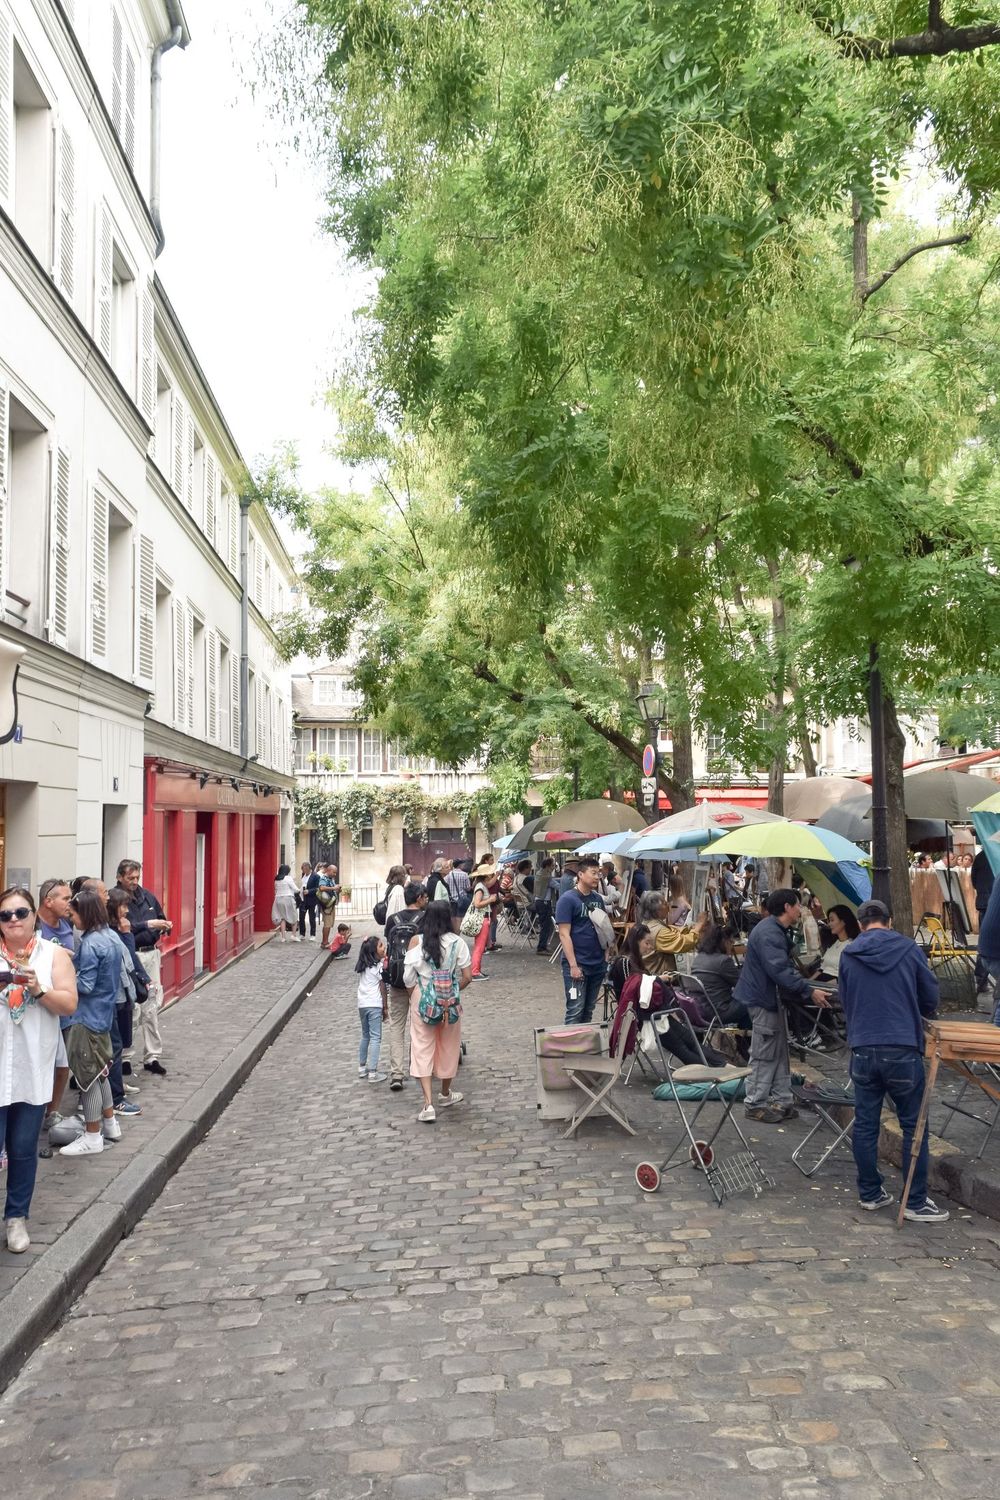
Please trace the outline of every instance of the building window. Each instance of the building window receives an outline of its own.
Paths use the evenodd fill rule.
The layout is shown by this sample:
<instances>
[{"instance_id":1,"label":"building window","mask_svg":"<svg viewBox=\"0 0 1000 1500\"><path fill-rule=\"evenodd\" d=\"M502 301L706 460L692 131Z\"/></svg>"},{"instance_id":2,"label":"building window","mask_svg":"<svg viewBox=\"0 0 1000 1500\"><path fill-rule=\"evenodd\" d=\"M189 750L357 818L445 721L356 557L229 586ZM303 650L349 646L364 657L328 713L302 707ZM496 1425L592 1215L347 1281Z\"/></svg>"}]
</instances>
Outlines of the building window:
<instances>
[{"instance_id":1,"label":"building window","mask_svg":"<svg viewBox=\"0 0 1000 1500\"><path fill-rule=\"evenodd\" d=\"M394 774L398 772L399 768L399 760L395 744L396 743L387 741L385 748L385 763L387 772Z\"/></svg>"},{"instance_id":2,"label":"building window","mask_svg":"<svg viewBox=\"0 0 1000 1500\"><path fill-rule=\"evenodd\" d=\"M50 105L20 48L15 43L13 51L13 190L13 216L18 229L39 260L45 265L49 265L52 216L50 186L52 175L49 163L52 139Z\"/></svg>"},{"instance_id":3,"label":"building window","mask_svg":"<svg viewBox=\"0 0 1000 1500\"><path fill-rule=\"evenodd\" d=\"M372 825L364 825L361 830L359 847L364 850L370 850L374 849L374 830Z\"/></svg>"},{"instance_id":4,"label":"building window","mask_svg":"<svg viewBox=\"0 0 1000 1500\"><path fill-rule=\"evenodd\" d=\"M294 736L294 768L296 772L307 772L315 769L313 762L309 758L312 751L312 729L296 729Z\"/></svg>"},{"instance_id":5,"label":"building window","mask_svg":"<svg viewBox=\"0 0 1000 1500\"><path fill-rule=\"evenodd\" d=\"M348 728L321 728L316 730L316 741L317 765L323 769L325 760L331 761L335 771L356 774L358 769L358 735L356 730Z\"/></svg>"},{"instance_id":6,"label":"building window","mask_svg":"<svg viewBox=\"0 0 1000 1500\"><path fill-rule=\"evenodd\" d=\"M369 773L380 773L382 768L382 737L380 731L365 729L362 733L362 772Z\"/></svg>"},{"instance_id":7,"label":"building window","mask_svg":"<svg viewBox=\"0 0 1000 1500\"><path fill-rule=\"evenodd\" d=\"M123 386L134 397L137 393L137 303L135 278L118 244L114 242L112 256L111 318L111 362Z\"/></svg>"},{"instance_id":8,"label":"building window","mask_svg":"<svg viewBox=\"0 0 1000 1500\"><path fill-rule=\"evenodd\" d=\"M337 703L337 693L338 679L327 676L314 679L313 684L313 703L318 706L331 706Z\"/></svg>"}]
</instances>

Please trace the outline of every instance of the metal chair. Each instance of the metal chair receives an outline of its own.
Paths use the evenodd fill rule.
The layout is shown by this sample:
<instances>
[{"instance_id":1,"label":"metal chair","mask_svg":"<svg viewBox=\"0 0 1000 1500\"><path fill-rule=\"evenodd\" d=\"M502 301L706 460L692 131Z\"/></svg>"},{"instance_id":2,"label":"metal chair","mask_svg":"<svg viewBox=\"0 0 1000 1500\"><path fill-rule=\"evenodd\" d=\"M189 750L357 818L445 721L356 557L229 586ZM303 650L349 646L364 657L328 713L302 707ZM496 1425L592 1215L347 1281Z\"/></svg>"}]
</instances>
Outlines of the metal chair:
<instances>
[{"instance_id":1,"label":"metal chair","mask_svg":"<svg viewBox=\"0 0 1000 1500\"><path fill-rule=\"evenodd\" d=\"M609 1116L631 1135L637 1134L623 1109L619 1109L608 1096L621 1078L624 1062L636 1049L637 1029L635 1014L631 1006L625 1006L626 1012L614 1038L611 1054L607 1057L586 1057L562 1062L562 1069L574 1084L587 1097L587 1101L574 1114L562 1138L567 1138L574 1135L584 1121L596 1110Z\"/></svg>"}]
</instances>

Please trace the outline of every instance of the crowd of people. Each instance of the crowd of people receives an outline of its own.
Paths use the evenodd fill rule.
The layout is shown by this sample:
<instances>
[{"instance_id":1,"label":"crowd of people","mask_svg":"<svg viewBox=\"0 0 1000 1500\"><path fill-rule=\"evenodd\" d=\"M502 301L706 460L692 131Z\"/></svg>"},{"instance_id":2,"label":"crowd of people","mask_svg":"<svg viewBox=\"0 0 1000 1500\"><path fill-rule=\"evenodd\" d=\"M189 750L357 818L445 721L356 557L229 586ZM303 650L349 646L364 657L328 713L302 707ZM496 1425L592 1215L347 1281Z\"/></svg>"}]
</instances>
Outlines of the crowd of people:
<instances>
[{"instance_id":1,"label":"crowd of people","mask_svg":"<svg viewBox=\"0 0 1000 1500\"><path fill-rule=\"evenodd\" d=\"M0 893L0 1137L6 1161L5 1229L7 1249L21 1254L31 1245L27 1225L40 1157L51 1158L54 1149L72 1160L95 1155L122 1138L122 1122L141 1114L139 1074L166 1076L159 1020L162 998L159 943L172 926L156 897L141 885L141 864L125 859L117 869L117 885L110 891L98 877L78 876L71 882L56 878L44 880L37 895L18 885ZM65 1102L76 1093L73 1109Z\"/></svg>"}]
</instances>

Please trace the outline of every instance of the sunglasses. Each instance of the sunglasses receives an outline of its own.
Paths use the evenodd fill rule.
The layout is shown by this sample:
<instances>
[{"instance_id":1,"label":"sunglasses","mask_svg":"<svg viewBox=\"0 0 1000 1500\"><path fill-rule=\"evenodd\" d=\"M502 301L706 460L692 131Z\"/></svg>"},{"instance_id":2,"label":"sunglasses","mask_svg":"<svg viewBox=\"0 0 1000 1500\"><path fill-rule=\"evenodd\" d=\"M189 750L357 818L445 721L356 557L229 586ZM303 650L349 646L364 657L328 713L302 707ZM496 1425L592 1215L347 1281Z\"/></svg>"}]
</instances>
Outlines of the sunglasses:
<instances>
[{"instance_id":1,"label":"sunglasses","mask_svg":"<svg viewBox=\"0 0 1000 1500\"><path fill-rule=\"evenodd\" d=\"M23 906L15 909L0 911L0 924L7 924L13 921L22 921L30 915L34 915L30 908Z\"/></svg>"}]
</instances>

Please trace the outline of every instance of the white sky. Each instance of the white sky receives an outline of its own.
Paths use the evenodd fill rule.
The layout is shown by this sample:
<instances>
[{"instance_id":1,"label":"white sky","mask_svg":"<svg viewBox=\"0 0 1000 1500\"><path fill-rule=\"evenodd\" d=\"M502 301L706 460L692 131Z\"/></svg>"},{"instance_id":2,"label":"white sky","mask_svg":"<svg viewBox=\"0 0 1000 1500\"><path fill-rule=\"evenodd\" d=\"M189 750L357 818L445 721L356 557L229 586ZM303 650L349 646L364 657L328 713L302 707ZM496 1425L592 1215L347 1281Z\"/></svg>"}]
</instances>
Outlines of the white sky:
<instances>
[{"instance_id":1,"label":"white sky","mask_svg":"<svg viewBox=\"0 0 1000 1500\"><path fill-rule=\"evenodd\" d=\"M262 101L254 99L243 73L254 76L253 50L272 23L270 0L184 0L192 41L186 51L172 50L163 59L162 215L167 245L156 267L247 462L289 440L300 450L303 482L311 488L340 474L322 447L333 435L332 418L319 403L338 353L351 335L351 311L365 297L362 279L348 270L334 240L316 227L324 211L322 174L289 145Z\"/></svg>"}]
</instances>

